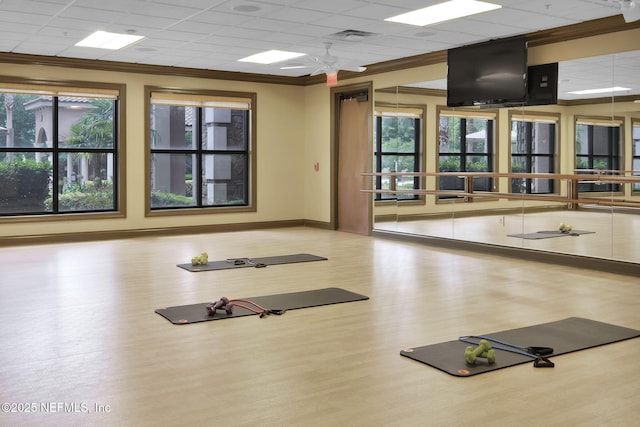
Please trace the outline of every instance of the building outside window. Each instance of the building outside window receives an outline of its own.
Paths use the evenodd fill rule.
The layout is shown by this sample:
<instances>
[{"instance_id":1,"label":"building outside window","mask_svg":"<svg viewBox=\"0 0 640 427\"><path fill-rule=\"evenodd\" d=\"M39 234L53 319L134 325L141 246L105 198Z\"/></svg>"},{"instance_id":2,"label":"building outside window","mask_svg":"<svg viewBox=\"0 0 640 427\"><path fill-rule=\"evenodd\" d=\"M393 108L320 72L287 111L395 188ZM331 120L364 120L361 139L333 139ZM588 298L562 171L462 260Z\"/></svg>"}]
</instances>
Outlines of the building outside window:
<instances>
[{"instance_id":1,"label":"building outside window","mask_svg":"<svg viewBox=\"0 0 640 427\"><path fill-rule=\"evenodd\" d=\"M555 161L556 152L557 128L558 117L541 117L512 114L511 119L511 173L555 173ZM548 194L554 192L554 180L542 178L511 178L511 193Z\"/></svg>"},{"instance_id":2,"label":"building outside window","mask_svg":"<svg viewBox=\"0 0 640 427\"><path fill-rule=\"evenodd\" d=\"M251 108L255 103L251 94L207 93L180 93L164 92L158 89L148 89L149 93L149 193L149 210L177 210L187 208L226 209L255 210L254 194L255 186L253 182L255 160L253 155L254 115Z\"/></svg>"},{"instance_id":3,"label":"building outside window","mask_svg":"<svg viewBox=\"0 0 640 427\"><path fill-rule=\"evenodd\" d=\"M375 171L379 173L402 172L422 172L421 150L423 129L423 108L401 108L395 107L386 108L376 105L374 138L375 142L374 155ZM421 184L421 177L403 176L394 177L378 176L375 182L375 188L379 190L406 190L419 189ZM391 193L375 193L375 200L379 201L388 200L416 200L421 197L415 194Z\"/></svg>"},{"instance_id":4,"label":"building outside window","mask_svg":"<svg viewBox=\"0 0 640 427\"><path fill-rule=\"evenodd\" d=\"M579 117L576 120L576 173L582 173L592 173L601 171L606 174L616 174L622 163L621 153L622 119L606 119ZM599 182L591 183L579 183L579 192L614 192L620 190L620 184L604 183Z\"/></svg>"},{"instance_id":5,"label":"building outside window","mask_svg":"<svg viewBox=\"0 0 640 427\"><path fill-rule=\"evenodd\" d=\"M496 125L495 113L488 112L484 113L457 111L441 110L439 114L438 147L439 165L438 172L494 172L495 131ZM465 189L464 179L456 176L440 176L438 190L450 190L461 191ZM473 179L473 191L493 191L493 179L488 177L478 177ZM447 196L440 196L440 198L447 198Z\"/></svg>"},{"instance_id":6,"label":"building outside window","mask_svg":"<svg viewBox=\"0 0 640 427\"><path fill-rule=\"evenodd\" d=\"M0 82L0 183L0 216L9 216L78 213L114 212L119 209L118 175L119 169L119 102L121 89L75 88L14 84L7 83L4 88Z\"/></svg>"}]
</instances>

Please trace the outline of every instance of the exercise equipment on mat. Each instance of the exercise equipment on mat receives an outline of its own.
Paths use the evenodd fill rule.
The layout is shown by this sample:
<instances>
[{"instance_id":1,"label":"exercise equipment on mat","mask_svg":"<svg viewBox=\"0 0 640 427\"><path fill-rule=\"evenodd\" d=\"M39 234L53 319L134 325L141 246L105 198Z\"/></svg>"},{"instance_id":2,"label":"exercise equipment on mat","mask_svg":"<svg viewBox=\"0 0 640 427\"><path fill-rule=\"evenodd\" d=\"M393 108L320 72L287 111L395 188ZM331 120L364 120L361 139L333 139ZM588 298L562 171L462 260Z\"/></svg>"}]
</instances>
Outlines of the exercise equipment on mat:
<instances>
[{"instance_id":1,"label":"exercise equipment on mat","mask_svg":"<svg viewBox=\"0 0 640 427\"><path fill-rule=\"evenodd\" d=\"M570 225L563 222L558 226L559 231L563 232L568 233L572 230L573 227Z\"/></svg>"},{"instance_id":2,"label":"exercise equipment on mat","mask_svg":"<svg viewBox=\"0 0 640 427\"><path fill-rule=\"evenodd\" d=\"M529 233L512 234L508 234L507 237L513 237L531 240L535 240L552 238L568 236L578 236L586 234L595 234L595 232L582 230L563 231L559 229L557 230L546 230Z\"/></svg>"},{"instance_id":3,"label":"exercise equipment on mat","mask_svg":"<svg viewBox=\"0 0 640 427\"><path fill-rule=\"evenodd\" d=\"M640 330L633 329L579 317L571 317L566 319L508 330L476 335L462 338L477 344L480 339L489 339L497 353L496 363L481 363L471 364L461 357L469 344L458 339L434 344L406 348L400 351L400 355L440 370L456 377L468 377L531 362L540 359L537 364L546 365L545 359L621 341L640 337ZM542 345L546 347L524 346L520 343ZM496 347L509 348L509 351L501 351ZM633 362L633 355L630 355L629 363Z\"/></svg>"},{"instance_id":4,"label":"exercise equipment on mat","mask_svg":"<svg viewBox=\"0 0 640 427\"><path fill-rule=\"evenodd\" d=\"M208 255L205 251L199 255L192 258L190 263L194 266L203 265L207 265L208 263Z\"/></svg>"},{"instance_id":5,"label":"exercise equipment on mat","mask_svg":"<svg viewBox=\"0 0 640 427\"><path fill-rule=\"evenodd\" d=\"M465 359L467 363L472 364L476 364L478 358L486 359L489 364L495 363L496 359L496 353L489 341L485 339L481 339L475 348L473 346L467 346L465 349ZM475 342L461 340L464 342L470 343L476 345Z\"/></svg>"},{"instance_id":6,"label":"exercise equipment on mat","mask_svg":"<svg viewBox=\"0 0 640 427\"><path fill-rule=\"evenodd\" d=\"M551 368L556 365L546 357L553 354L553 348L532 346L527 347L514 344L484 336L461 336L458 341L479 346L475 350L472 346L468 346L465 351L465 360L470 364L475 364L477 357L487 358L488 363L495 363L496 359L495 351L496 349L526 356L534 359L534 367L539 368L544 367ZM474 340L480 340L477 344ZM500 344L497 346L490 343Z\"/></svg>"},{"instance_id":7,"label":"exercise equipment on mat","mask_svg":"<svg viewBox=\"0 0 640 427\"><path fill-rule=\"evenodd\" d=\"M255 258L242 257L234 258L228 258L223 260L209 261L207 256L207 262L203 263L193 264L194 259L189 263L178 264L177 266L191 272L197 272L221 270L252 267L258 268L275 265L327 260L328 258L305 253L275 256Z\"/></svg>"},{"instance_id":8,"label":"exercise equipment on mat","mask_svg":"<svg viewBox=\"0 0 640 427\"><path fill-rule=\"evenodd\" d=\"M239 266L243 265L252 266L256 268L262 268L267 266L268 265L262 262L256 262L250 258L230 258L232 259L227 259L226 262L231 263L236 266Z\"/></svg>"},{"instance_id":9,"label":"exercise equipment on mat","mask_svg":"<svg viewBox=\"0 0 640 427\"><path fill-rule=\"evenodd\" d=\"M233 304L229 314L225 309L226 304L224 300L220 303L210 302L159 308L154 311L164 317L172 323L178 325L257 315L267 310L269 314L283 314L285 311L327 305L365 300L370 297L339 288L324 288L318 289L263 296L258 296L232 300L226 299ZM215 315L209 314L215 311Z\"/></svg>"},{"instance_id":10,"label":"exercise equipment on mat","mask_svg":"<svg viewBox=\"0 0 640 427\"><path fill-rule=\"evenodd\" d=\"M232 315L234 306L238 306L258 315L262 318L270 314L279 315L285 314L286 310L279 310L269 309L255 302L248 299L230 299L226 297L221 297L221 299L217 301L209 303L205 308L210 316L214 316L217 310L224 310L227 315Z\"/></svg>"}]
</instances>

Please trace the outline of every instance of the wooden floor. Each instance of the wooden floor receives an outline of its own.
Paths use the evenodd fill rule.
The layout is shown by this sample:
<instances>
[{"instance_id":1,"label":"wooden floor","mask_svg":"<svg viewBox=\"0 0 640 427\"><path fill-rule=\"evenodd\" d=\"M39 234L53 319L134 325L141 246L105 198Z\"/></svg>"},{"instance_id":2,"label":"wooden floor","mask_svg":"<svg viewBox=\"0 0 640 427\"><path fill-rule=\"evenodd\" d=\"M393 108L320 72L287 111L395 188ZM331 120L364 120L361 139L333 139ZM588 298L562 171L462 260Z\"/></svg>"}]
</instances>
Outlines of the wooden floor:
<instances>
[{"instance_id":1,"label":"wooden floor","mask_svg":"<svg viewBox=\"0 0 640 427\"><path fill-rule=\"evenodd\" d=\"M429 247L418 244L301 227L284 229L0 248L0 394L2 426L182 426L213 425L246 426L504 426L636 426L640 409L640 338L556 357L554 369L535 369L530 363L468 378L457 378L399 355L401 349L457 339L461 335L489 333L577 316L640 330L640 284L635 277ZM291 311L263 319L252 317L176 326L154 312L155 308L217 300L221 296L246 297L338 286L368 296L371 300ZM328 261L194 273L175 267L205 250L211 260L306 253L329 257Z\"/></svg>"}]
</instances>

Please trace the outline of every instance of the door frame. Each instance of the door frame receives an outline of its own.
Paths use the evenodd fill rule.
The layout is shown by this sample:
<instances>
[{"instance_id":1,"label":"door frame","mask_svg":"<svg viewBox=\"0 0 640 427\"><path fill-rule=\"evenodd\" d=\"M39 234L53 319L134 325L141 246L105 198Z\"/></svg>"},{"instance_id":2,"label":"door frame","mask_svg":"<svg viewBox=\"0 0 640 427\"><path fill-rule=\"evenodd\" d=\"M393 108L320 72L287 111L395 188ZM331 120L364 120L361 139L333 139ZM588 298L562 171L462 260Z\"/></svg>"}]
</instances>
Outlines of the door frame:
<instances>
[{"instance_id":1,"label":"door frame","mask_svg":"<svg viewBox=\"0 0 640 427\"><path fill-rule=\"evenodd\" d=\"M334 230L338 230L338 191L339 187L338 178L340 127L340 102L343 97L359 94L366 93L369 99L370 105L369 117L373 120L373 83L370 81L366 82L348 85L332 87L330 91L331 100L330 103L330 162L331 166L330 177L330 228ZM371 172L372 168L373 150L373 127L368 125L368 139L370 142L367 155L371 160L368 164L368 170L362 172ZM372 195L369 194L367 206L368 212L368 223L367 228L370 236L372 227L373 222Z\"/></svg>"}]
</instances>

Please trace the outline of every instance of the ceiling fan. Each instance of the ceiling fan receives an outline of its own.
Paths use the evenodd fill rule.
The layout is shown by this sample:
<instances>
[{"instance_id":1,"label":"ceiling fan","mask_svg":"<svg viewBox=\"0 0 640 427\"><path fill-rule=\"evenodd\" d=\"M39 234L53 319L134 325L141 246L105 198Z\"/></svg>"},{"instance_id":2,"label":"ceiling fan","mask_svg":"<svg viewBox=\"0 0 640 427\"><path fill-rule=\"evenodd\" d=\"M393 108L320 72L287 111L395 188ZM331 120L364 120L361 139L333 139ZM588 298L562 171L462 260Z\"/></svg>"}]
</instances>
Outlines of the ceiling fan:
<instances>
[{"instance_id":1,"label":"ceiling fan","mask_svg":"<svg viewBox=\"0 0 640 427\"><path fill-rule=\"evenodd\" d=\"M344 71L361 72L366 70L366 67L360 66L355 66L344 63L340 63L338 57L331 55L329 51L332 45L332 42L324 42L325 50L325 55L321 57L316 57L314 61L317 65L316 69L310 74L312 75L336 73L339 71Z\"/></svg>"},{"instance_id":2,"label":"ceiling fan","mask_svg":"<svg viewBox=\"0 0 640 427\"><path fill-rule=\"evenodd\" d=\"M615 7L620 9L624 19L626 23L634 22L640 20L640 0L597 0L601 3L604 3L611 7Z\"/></svg>"},{"instance_id":3,"label":"ceiling fan","mask_svg":"<svg viewBox=\"0 0 640 427\"><path fill-rule=\"evenodd\" d=\"M340 61L338 57L331 55L330 50L332 43L330 42L324 42L325 50L324 56L313 58L312 64L302 68L314 68L310 75L313 76L321 74L326 74L327 78L327 86L332 86L337 84L337 75L339 71L363 72L367 68L363 66L356 66Z\"/></svg>"}]
</instances>

